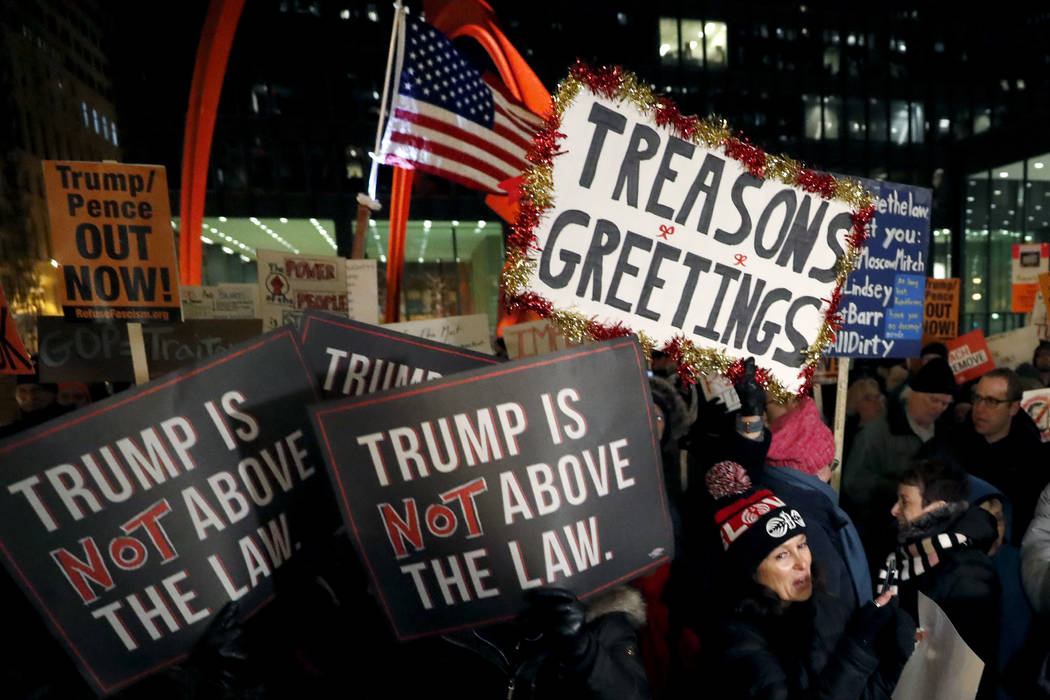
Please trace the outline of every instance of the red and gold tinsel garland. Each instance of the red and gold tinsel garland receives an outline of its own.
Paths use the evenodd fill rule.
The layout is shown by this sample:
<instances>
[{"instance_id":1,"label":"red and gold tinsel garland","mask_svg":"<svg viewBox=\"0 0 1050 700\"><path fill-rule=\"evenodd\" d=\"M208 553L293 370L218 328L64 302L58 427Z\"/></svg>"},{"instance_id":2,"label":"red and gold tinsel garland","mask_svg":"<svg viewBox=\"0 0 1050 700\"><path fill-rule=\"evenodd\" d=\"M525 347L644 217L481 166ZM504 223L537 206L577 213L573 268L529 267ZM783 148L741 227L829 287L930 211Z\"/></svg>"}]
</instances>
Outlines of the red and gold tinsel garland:
<instances>
[{"instance_id":1,"label":"red and gold tinsel garland","mask_svg":"<svg viewBox=\"0 0 1050 700\"><path fill-rule=\"evenodd\" d=\"M807 394L812 384L812 377L824 348L833 341L843 324L838 314L842 298L841 287L855 266L875 210L875 200L856 179L841 180L805 167L797 160L770 153L731 133L725 121L711 122L682 114L672 99L657 94L619 66L592 68L578 59L553 96L553 111L539 132L534 135L527 159L533 166L525 173L518 217L512 226L502 281L509 308L530 310L552 321L571 343L612 338L634 333L621 322L606 325L575 312L555 309L550 301L526 289L536 264L529 252L538 250L534 231L545 211L553 206L553 166L565 134L560 132L562 115L583 88L611 100L629 101L643 113L653 113L657 125L669 127L681 139L714 150L721 149L725 155L741 163L751 175L797 187L824 198L845 202L855 211L847 248L836 262L836 284L830 299L826 299L825 322L814 343L804 352L805 360L798 376L803 382L798 394ZM743 361L726 355L724 351L697 347L684 336L677 336L660 349L643 333L636 334L647 356L658 348L677 364L681 379L693 383L699 375L717 373L725 375L736 384L743 376ZM783 401L794 396L764 369L756 369L756 377L774 400Z\"/></svg>"}]
</instances>

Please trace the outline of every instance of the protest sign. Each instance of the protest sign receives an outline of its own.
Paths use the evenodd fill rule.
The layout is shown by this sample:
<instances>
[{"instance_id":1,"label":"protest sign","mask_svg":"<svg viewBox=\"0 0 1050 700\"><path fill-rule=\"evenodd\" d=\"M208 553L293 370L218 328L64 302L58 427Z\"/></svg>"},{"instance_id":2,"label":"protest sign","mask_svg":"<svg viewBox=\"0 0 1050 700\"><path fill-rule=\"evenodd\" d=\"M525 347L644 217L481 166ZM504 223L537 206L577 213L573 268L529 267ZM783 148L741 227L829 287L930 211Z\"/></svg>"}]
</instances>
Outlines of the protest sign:
<instances>
[{"instance_id":1,"label":"protest sign","mask_svg":"<svg viewBox=\"0 0 1050 700\"><path fill-rule=\"evenodd\" d=\"M224 283L213 286L183 286L181 290L182 294L182 310L184 319L246 319L259 318L258 284L244 284Z\"/></svg>"},{"instance_id":2,"label":"protest sign","mask_svg":"<svg viewBox=\"0 0 1050 700\"><path fill-rule=\"evenodd\" d=\"M571 342L561 333L557 327L548 320L541 320L504 327L503 338L509 359L517 359L556 351L580 345Z\"/></svg>"},{"instance_id":3,"label":"protest sign","mask_svg":"<svg viewBox=\"0 0 1050 700\"><path fill-rule=\"evenodd\" d=\"M44 182L48 206L53 257L61 267L59 290L65 317L70 320L114 319L139 322L170 322L180 320L179 276L175 252L165 167L157 165L131 165L105 162L43 161Z\"/></svg>"},{"instance_id":4,"label":"protest sign","mask_svg":"<svg viewBox=\"0 0 1050 700\"><path fill-rule=\"evenodd\" d=\"M348 313L349 305L347 281L347 268L345 259L333 256L303 255L258 249L258 275L261 315L264 330L269 330L280 326L298 322L302 310L309 309L329 311L345 317Z\"/></svg>"},{"instance_id":5,"label":"protest sign","mask_svg":"<svg viewBox=\"0 0 1050 700\"><path fill-rule=\"evenodd\" d=\"M810 372L832 335L828 320L840 298L838 290L855 261L873 200L856 181L843 181L805 169L789 159L772 156L731 135L728 128L681 115L671 101L653 96L637 77L617 69L594 72L579 64L560 88L553 115L535 141L534 167L525 176L520 220L509 242L504 282L510 304L605 339L633 330L647 346L662 348L692 375L716 373L751 355L766 372L774 398L803 391L809 384Z\"/></svg>"},{"instance_id":6,"label":"protest sign","mask_svg":"<svg viewBox=\"0 0 1050 700\"><path fill-rule=\"evenodd\" d=\"M318 399L290 329L281 329L235 348L225 355L94 404L1 442L0 546L5 564L93 688L100 694L113 693L139 678L184 658L225 603L236 600L242 619L274 597L276 580L339 523L309 425L306 405Z\"/></svg>"},{"instance_id":7,"label":"protest sign","mask_svg":"<svg viewBox=\"0 0 1050 700\"><path fill-rule=\"evenodd\" d=\"M923 640L919 642L903 668L897 684L892 694L892 700L973 700L976 696L985 664L968 646L944 611L930 598L920 591L917 595L918 625L925 632Z\"/></svg>"},{"instance_id":8,"label":"protest sign","mask_svg":"<svg viewBox=\"0 0 1050 700\"><path fill-rule=\"evenodd\" d=\"M1033 310L1036 293L1040 288L1039 278L1040 274L1047 273L1050 262L1050 243L1025 243L1013 245L1012 254L1012 311L1016 313L1029 313Z\"/></svg>"},{"instance_id":9,"label":"protest sign","mask_svg":"<svg viewBox=\"0 0 1050 700\"><path fill-rule=\"evenodd\" d=\"M672 540L644 355L636 340L623 338L464 373L426 384L316 407L312 416L343 516L399 640L502 620L521 612L524 591L544 585L564 586L583 598L671 560Z\"/></svg>"},{"instance_id":10,"label":"protest sign","mask_svg":"<svg viewBox=\"0 0 1050 700\"><path fill-rule=\"evenodd\" d=\"M1002 333L987 336L986 341L990 356L996 367L1014 369L1023 363L1031 361L1033 352L1038 344L1037 330L1035 326L1030 325Z\"/></svg>"},{"instance_id":11,"label":"protest sign","mask_svg":"<svg viewBox=\"0 0 1050 700\"><path fill-rule=\"evenodd\" d=\"M26 351L19 334L4 294L2 286L0 286L0 342L2 346L0 353L0 375L34 374L34 369L32 361Z\"/></svg>"},{"instance_id":12,"label":"protest sign","mask_svg":"<svg viewBox=\"0 0 1050 700\"><path fill-rule=\"evenodd\" d=\"M375 325L379 323L378 280L377 273L377 262L373 259L346 259L348 294L348 317L354 320Z\"/></svg>"},{"instance_id":13,"label":"protest sign","mask_svg":"<svg viewBox=\"0 0 1050 700\"><path fill-rule=\"evenodd\" d=\"M1038 389L1023 392L1021 406L1030 416L1040 430L1042 442L1050 442L1050 389Z\"/></svg>"},{"instance_id":14,"label":"protest sign","mask_svg":"<svg viewBox=\"0 0 1050 700\"><path fill-rule=\"evenodd\" d=\"M317 386L325 397L356 396L381 390L413 384L474 368L500 362L496 357L421 339L382 327L372 326L324 313L306 311L304 315L300 339L304 354Z\"/></svg>"},{"instance_id":15,"label":"protest sign","mask_svg":"<svg viewBox=\"0 0 1050 700\"><path fill-rule=\"evenodd\" d=\"M870 225L869 237L861 252L855 271L850 274L843 288L842 318L844 323L828 353L853 358L917 357L921 349L926 258L929 237L932 190L878 180L860 179L861 184L877 198L875 215Z\"/></svg>"},{"instance_id":16,"label":"protest sign","mask_svg":"<svg viewBox=\"0 0 1050 700\"><path fill-rule=\"evenodd\" d=\"M956 382L960 385L977 378L995 368L995 363L992 359L982 329L977 329L946 343L949 352L948 361L955 376Z\"/></svg>"},{"instance_id":17,"label":"protest sign","mask_svg":"<svg viewBox=\"0 0 1050 700\"><path fill-rule=\"evenodd\" d=\"M417 337L467 349L481 353L492 354L492 349L487 315L483 314L449 317L385 324L384 328Z\"/></svg>"},{"instance_id":18,"label":"protest sign","mask_svg":"<svg viewBox=\"0 0 1050 700\"><path fill-rule=\"evenodd\" d=\"M1039 274L1039 286L1033 308L1031 319L1031 325L1036 326L1037 332L1037 338L1040 340L1050 340L1050 321L1048 321L1048 308L1050 308L1050 273Z\"/></svg>"},{"instance_id":19,"label":"protest sign","mask_svg":"<svg viewBox=\"0 0 1050 700\"><path fill-rule=\"evenodd\" d=\"M72 323L60 317L38 317L39 358L41 378L47 382L79 381L84 382L129 382L135 379L126 323L102 322L90 324ZM232 346L261 334L261 321L257 319L222 320L210 319L194 319L174 324L151 324L142 328L143 341L150 377L154 378L192 363L221 355Z\"/></svg>"},{"instance_id":20,"label":"protest sign","mask_svg":"<svg viewBox=\"0 0 1050 700\"><path fill-rule=\"evenodd\" d=\"M923 325L922 346L934 342L946 343L958 336L959 303L960 299L960 282L959 278L940 279L926 278L925 301L923 315Z\"/></svg>"}]
</instances>

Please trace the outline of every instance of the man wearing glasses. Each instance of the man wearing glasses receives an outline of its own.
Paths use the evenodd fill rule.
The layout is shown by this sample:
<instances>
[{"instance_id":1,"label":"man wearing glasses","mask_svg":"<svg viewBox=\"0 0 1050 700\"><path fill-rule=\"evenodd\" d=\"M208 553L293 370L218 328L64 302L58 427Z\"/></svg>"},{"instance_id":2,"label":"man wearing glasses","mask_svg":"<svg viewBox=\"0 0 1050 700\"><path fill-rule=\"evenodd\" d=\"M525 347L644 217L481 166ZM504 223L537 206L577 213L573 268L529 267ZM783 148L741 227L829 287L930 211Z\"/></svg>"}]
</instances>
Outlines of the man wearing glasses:
<instances>
[{"instance_id":1,"label":"man wearing glasses","mask_svg":"<svg viewBox=\"0 0 1050 700\"><path fill-rule=\"evenodd\" d=\"M1013 507L1010 541L1019 544L1032 518L1039 495L1050 479L1050 455L1041 440L1038 428L1020 405L1023 391L1018 375L1010 369L995 369L984 375L973 390L971 420L961 426L956 435L949 436L948 452L972 475L990 483L1005 495Z\"/></svg>"}]
</instances>

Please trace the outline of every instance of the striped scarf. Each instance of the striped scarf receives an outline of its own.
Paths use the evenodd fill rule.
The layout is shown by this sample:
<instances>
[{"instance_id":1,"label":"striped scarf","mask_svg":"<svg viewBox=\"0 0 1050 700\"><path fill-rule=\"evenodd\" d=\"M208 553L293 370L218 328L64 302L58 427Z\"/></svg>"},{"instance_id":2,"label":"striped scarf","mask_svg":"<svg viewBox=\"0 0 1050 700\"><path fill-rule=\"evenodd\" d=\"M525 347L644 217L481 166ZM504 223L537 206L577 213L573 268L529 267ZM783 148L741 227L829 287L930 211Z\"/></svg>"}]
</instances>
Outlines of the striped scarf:
<instances>
[{"instance_id":1,"label":"striped scarf","mask_svg":"<svg viewBox=\"0 0 1050 700\"><path fill-rule=\"evenodd\" d=\"M883 569L879 573L879 590L884 592L889 578L889 588L895 596L897 592L896 580L905 581L922 575L940 563L943 553L950 549L966 548L972 544L966 536L957 532L935 534L912 543L899 546L897 550L889 554ZM892 577L890 572L897 572Z\"/></svg>"}]
</instances>

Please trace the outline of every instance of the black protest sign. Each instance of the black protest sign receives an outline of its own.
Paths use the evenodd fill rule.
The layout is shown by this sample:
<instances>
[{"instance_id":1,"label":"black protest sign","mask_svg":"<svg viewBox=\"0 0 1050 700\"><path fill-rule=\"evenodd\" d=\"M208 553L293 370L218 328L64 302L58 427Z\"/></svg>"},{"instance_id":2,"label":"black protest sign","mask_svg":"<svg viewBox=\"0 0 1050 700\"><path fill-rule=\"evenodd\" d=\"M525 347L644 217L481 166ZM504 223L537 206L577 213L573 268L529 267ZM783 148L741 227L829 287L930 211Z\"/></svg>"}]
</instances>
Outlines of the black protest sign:
<instances>
[{"instance_id":1,"label":"black protest sign","mask_svg":"<svg viewBox=\"0 0 1050 700\"><path fill-rule=\"evenodd\" d=\"M429 383L314 407L313 419L342 513L398 638L402 640L505 619L520 612L524 591L547 584L565 587L584 597L670 560L672 539L655 432L655 419L641 348L634 339L620 339L468 372Z\"/></svg>"},{"instance_id":2,"label":"black protest sign","mask_svg":"<svg viewBox=\"0 0 1050 700\"><path fill-rule=\"evenodd\" d=\"M477 367L500 363L494 356L419 338L410 335L316 311L306 311L302 317L301 346L323 396L330 397L356 396L421 382Z\"/></svg>"},{"instance_id":3,"label":"black protest sign","mask_svg":"<svg viewBox=\"0 0 1050 700\"><path fill-rule=\"evenodd\" d=\"M39 317L37 321L41 379L47 382L80 381L85 382L118 381L135 381L126 323L106 320L88 324L67 321L61 317ZM262 319L193 319L178 323L161 323L142 326L143 340L150 377L154 378L196 362L220 355L233 346L260 335L262 328Z\"/></svg>"},{"instance_id":4,"label":"black protest sign","mask_svg":"<svg viewBox=\"0 0 1050 700\"><path fill-rule=\"evenodd\" d=\"M4 562L98 694L110 693L185 656L226 601L236 600L244 617L274 597L276 581L301 557L300 550L339 524L304 406L317 398L291 330L281 329L233 349L225 355L90 406L0 443L3 487L0 491L0 543Z\"/></svg>"}]
</instances>

